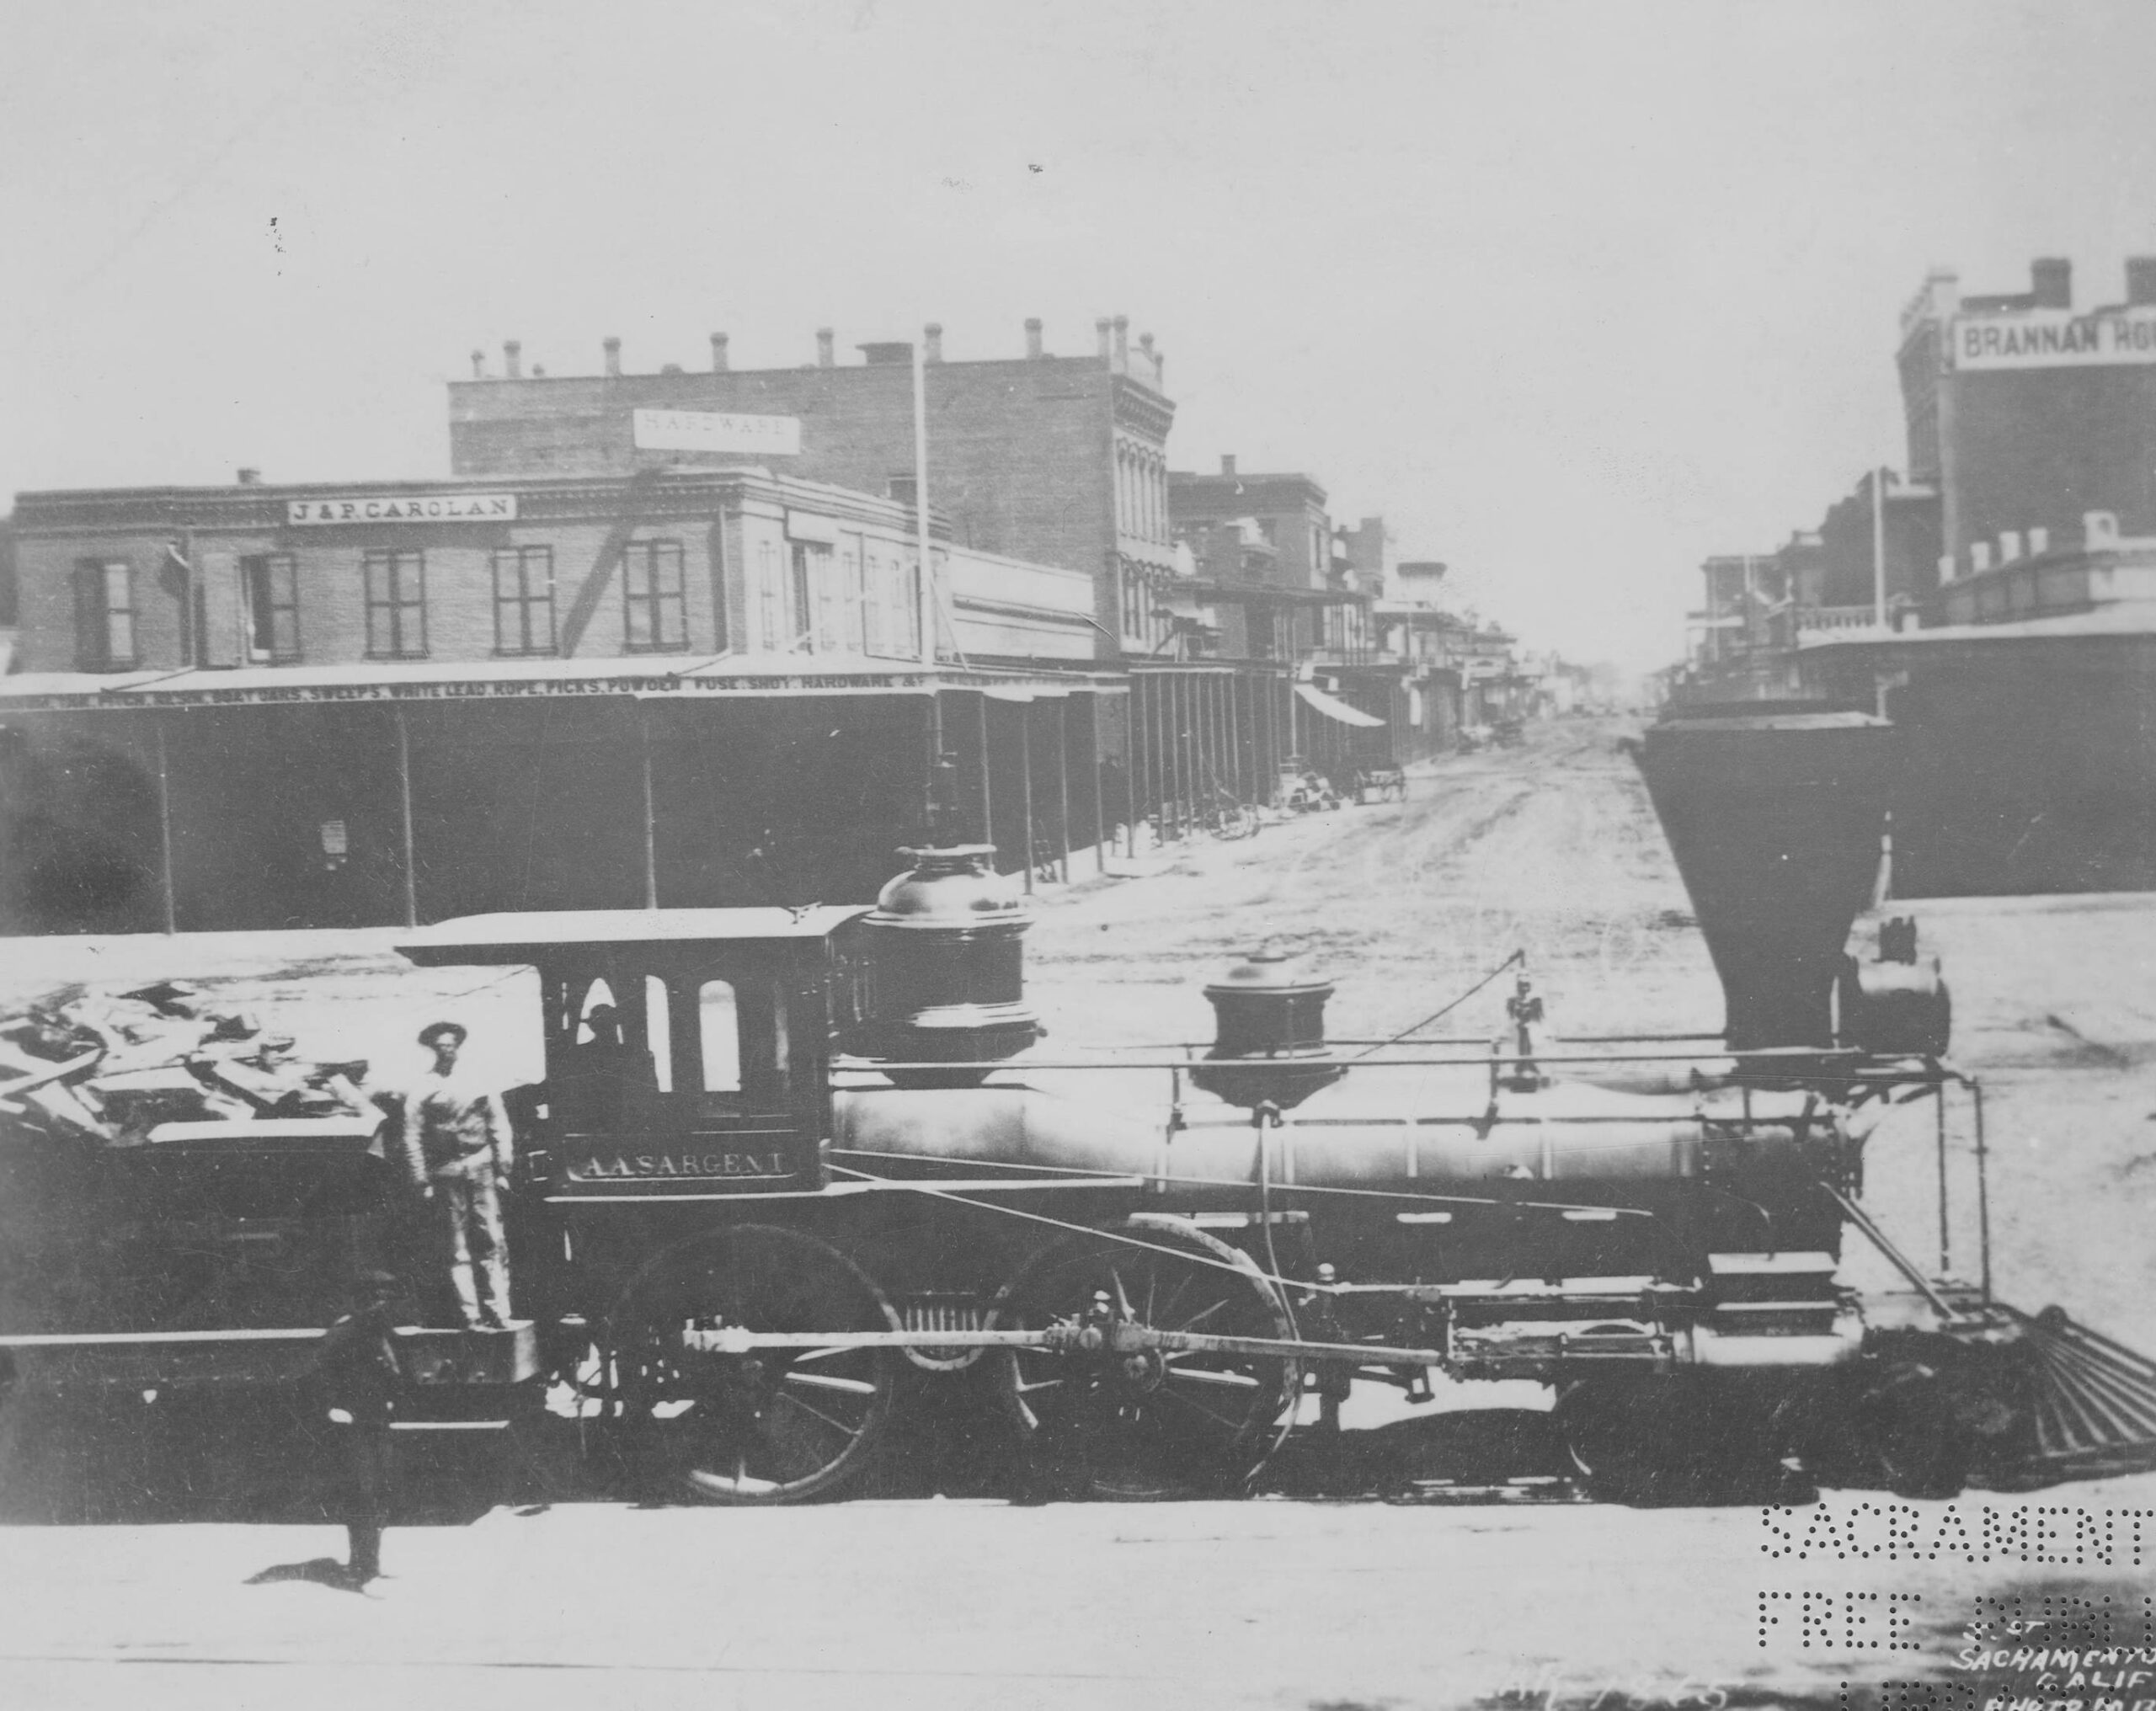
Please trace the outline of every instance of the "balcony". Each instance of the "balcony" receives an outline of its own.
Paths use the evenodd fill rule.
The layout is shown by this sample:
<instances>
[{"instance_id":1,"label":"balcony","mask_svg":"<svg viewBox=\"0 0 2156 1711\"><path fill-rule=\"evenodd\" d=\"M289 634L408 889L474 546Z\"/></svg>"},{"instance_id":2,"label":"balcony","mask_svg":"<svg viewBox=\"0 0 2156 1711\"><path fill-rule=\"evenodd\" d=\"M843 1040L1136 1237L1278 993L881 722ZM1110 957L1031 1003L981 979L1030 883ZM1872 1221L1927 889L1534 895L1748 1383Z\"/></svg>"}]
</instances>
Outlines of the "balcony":
<instances>
[{"instance_id":1,"label":"balcony","mask_svg":"<svg viewBox=\"0 0 2156 1711\"><path fill-rule=\"evenodd\" d=\"M1838 635L1849 632L1881 630L1874 606L1865 605L1801 607L1795 608L1795 621L1799 637L1817 635Z\"/></svg>"}]
</instances>

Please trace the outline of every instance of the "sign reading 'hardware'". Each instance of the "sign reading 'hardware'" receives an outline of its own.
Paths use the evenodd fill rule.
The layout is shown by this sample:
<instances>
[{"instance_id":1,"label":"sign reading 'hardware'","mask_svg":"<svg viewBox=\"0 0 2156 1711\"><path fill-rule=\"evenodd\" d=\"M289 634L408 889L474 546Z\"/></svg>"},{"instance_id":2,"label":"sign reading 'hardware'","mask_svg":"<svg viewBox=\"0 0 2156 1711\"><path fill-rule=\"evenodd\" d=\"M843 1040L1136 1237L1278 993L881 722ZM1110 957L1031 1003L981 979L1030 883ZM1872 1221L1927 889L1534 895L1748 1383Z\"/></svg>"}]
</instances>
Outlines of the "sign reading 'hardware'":
<instances>
[{"instance_id":1,"label":"sign reading 'hardware'","mask_svg":"<svg viewBox=\"0 0 2156 1711\"><path fill-rule=\"evenodd\" d=\"M517 498L514 493L467 493L293 498L286 502L288 525L355 525L382 522L514 521L517 516Z\"/></svg>"},{"instance_id":2,"label":"sign reading 'hardware'","mask_svg":"<svg viewBox=\"0 0 2156 1711\"><path fill-rule=\"evenodd\" d=\"M638 408L632 412L633 445L638 449L739 454L799 455L801 446L801 425L799 418Z\"/></svg>"}]
</instances>

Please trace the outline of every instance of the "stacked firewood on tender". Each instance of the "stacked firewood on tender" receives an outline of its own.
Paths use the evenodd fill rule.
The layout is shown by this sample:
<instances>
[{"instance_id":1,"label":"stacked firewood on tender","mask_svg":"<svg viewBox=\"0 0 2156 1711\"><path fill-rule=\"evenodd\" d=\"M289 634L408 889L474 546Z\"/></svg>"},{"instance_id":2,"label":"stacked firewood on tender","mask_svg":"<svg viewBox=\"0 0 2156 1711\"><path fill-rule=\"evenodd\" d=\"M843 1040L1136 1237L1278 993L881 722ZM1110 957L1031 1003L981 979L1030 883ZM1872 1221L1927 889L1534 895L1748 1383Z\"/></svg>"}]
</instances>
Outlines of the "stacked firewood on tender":
<instances>
[{"instance_id":1,"label":"stacked firewood on tender","mask_svg":"<svg viewBox=\"0 0 2156 1711\"><path fill-rule=\"evenodd\" d=\"M376 1108L359 1089L369 1066L363 1061L311 1062L299 1058L291 1037L267 1032L250 1012L208 1009L195 989L166 981L116 995L86 994L32 1007L0 1021L0 1136L11 1130L120 1146L142 1145L157 1126L169 1122L376 1115Z\"/></svg>"}]
</instances>

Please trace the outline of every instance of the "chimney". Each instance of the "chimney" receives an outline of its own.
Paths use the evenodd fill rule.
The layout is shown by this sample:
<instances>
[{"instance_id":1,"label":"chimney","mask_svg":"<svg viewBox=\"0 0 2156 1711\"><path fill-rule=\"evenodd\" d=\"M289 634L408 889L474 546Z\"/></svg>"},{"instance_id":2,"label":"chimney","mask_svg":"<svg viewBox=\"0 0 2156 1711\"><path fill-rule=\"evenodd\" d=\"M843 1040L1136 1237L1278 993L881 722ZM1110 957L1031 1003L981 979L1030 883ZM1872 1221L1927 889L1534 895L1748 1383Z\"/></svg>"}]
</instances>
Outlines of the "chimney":
<instances>
[{"instance_id":1,"label":"chimney","mask_svg":"<svg viewBox=\"0 0 2156 1711\"><path fill-rule=\"evenodd\" d=\"M928 364L941 363L943 360L942 344L942 327L940 322L928 322L924 328L924 344L923 361Z\"/></svg>"},{"instance_id":2,"label":"chimney","mask_svg":"<svg viewBox=\"0 0 2156 1711\"><path fill-rule=\"evenodd\" d=\"M829 369L835 366L834 340L835 329L829 327L818 328L816 336L818 349L818 367Z\"/></svg>"},{"instance_id":3,"label":"chimney","mask_svg":"<svg viewBox=\"0 0 2156 1711\"><path fill-rule=\"evenodd\" d=\"M723 332L711 333L710 338L712 371L722 373L728 371L729 365L728 347L728 335Z\"/></svg>"},{"instance_id":4,"label":"chimney","mask_svg":"<svg viewBox=\"0 0 2156 1711\"><path fill-rule=\"evenodd\" d=\"M1098 345L1098 355L1104 362L1110 360L1112 353L1112 322L1107 317L1097 318L1096 324Z\"/></svg>"},{"instance_id":5,"label":"chimney","mask_svg":"<svg viewBox=\"0 0 2156 1711\"><path fill-rule=\"evenodd\" d=\"M1117 372L1127 372L1129 358L1128 338L1129 317L1118 314L1113 320L1114 338L1113 367Z\"/></svg>"},{"instance_id":6,"label":"chimney","mask_svg":"<svg viewBox=\"0 0 2156 1711\"><path fill-rule=\"evenodd\" d=\"M2036 307L2068 309L2072 308L2071 262L2068 259L2054 257L2036 258L2031 264L2031 295Z\"/></svg>"},{"instance_id":7,"label":"chimney","mask_svg":"<svg viewBox=\"0 0 2156 1711\"><path fill-rule=\"evenodd\" d=\"M261 472L259 468L251 466L241 466L236 472L237 484L245 487L259 486L261 482Z\"/></svg>"},{"instance_id":8,"label":"chimney","mask_svg":"<svg viewBox=\"0 0 2156 1711\"><path fill-rule=\"evenodd\" d=\"M1028 317L1025 322L1027 357L1030 360L1040 360L1044 354L1043 342L1043 322L1039 317Z\"/></svg>"},{"instance_id":9,"label":"chimney","mask_svg":"<svg viewBox=\"0 0 2156 1711\"><path fill-rule=\"evenodd\" d=\"M1232 478L1237 476L1236 461L1235 455L1224 454L1220 459L1220 473L1223 477Z\"/></svg>"},{"instance_id":10,"label":"chimney","mask_svg":"<svg viewBox=\"0 0 2156 1711\"><path fill-rule=\"evenodd\" d=\"M622 374L621 358L621 341L618 337L608 337L602 341L605 357L605 373L611 377L617 377Z\"/></svg>"},{"instance_id":11,"label":"chimney","mask_svg":"<svg viewBox=\"0 0 2156 1711\"><path fill-rule=\"evenodd\" d=\"M2126 263L2127 300L2129 306L2156 306L2156 256L2135 256L2127 258Z\"/></svg>"},{"instance_id":12,"label":"chimney","mask_svg":"<svg viewBox=\"0 0 2156 1711\"><path fill-rule=\"evenodd\" d=\"M512 381L521 379L520 343L515 340L504 341L504 370L505 377Z\"/></svg>"},{"instance_id":13,"label":"chimney","mask_svg":"<svg viewBox=\"0 0 2156 1711\"><path fill-rule=\"evenodd\" d=\"M484 378L484 355L483 351L475 349L471 354L471 360L472 370L472 378L477 379Z\"/></svg>"}]
</instances>

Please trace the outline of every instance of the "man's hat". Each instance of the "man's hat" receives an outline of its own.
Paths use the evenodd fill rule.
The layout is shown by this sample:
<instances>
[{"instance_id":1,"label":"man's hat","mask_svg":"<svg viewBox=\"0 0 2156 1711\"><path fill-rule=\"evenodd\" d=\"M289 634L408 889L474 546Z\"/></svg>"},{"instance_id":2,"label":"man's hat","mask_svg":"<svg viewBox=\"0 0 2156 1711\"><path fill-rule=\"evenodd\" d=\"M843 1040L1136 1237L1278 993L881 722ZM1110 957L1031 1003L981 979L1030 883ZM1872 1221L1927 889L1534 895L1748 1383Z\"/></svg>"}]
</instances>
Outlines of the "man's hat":
<instances>
[{"instance_id":1,"label":"man's hat","mask_svg":"<svg viewBox=\"0 0 2156 1711\"><path fill-rule=\"evenodd\" d=\"M461 1046L468 1037L468 1031L463 1025L452 1021L438 1021L430 1024L421 1030L418 1037L418 1042L424 1047L432 1047L439 1040L452 1036L455 1043Z\"/></svg>"}]
</instances>

